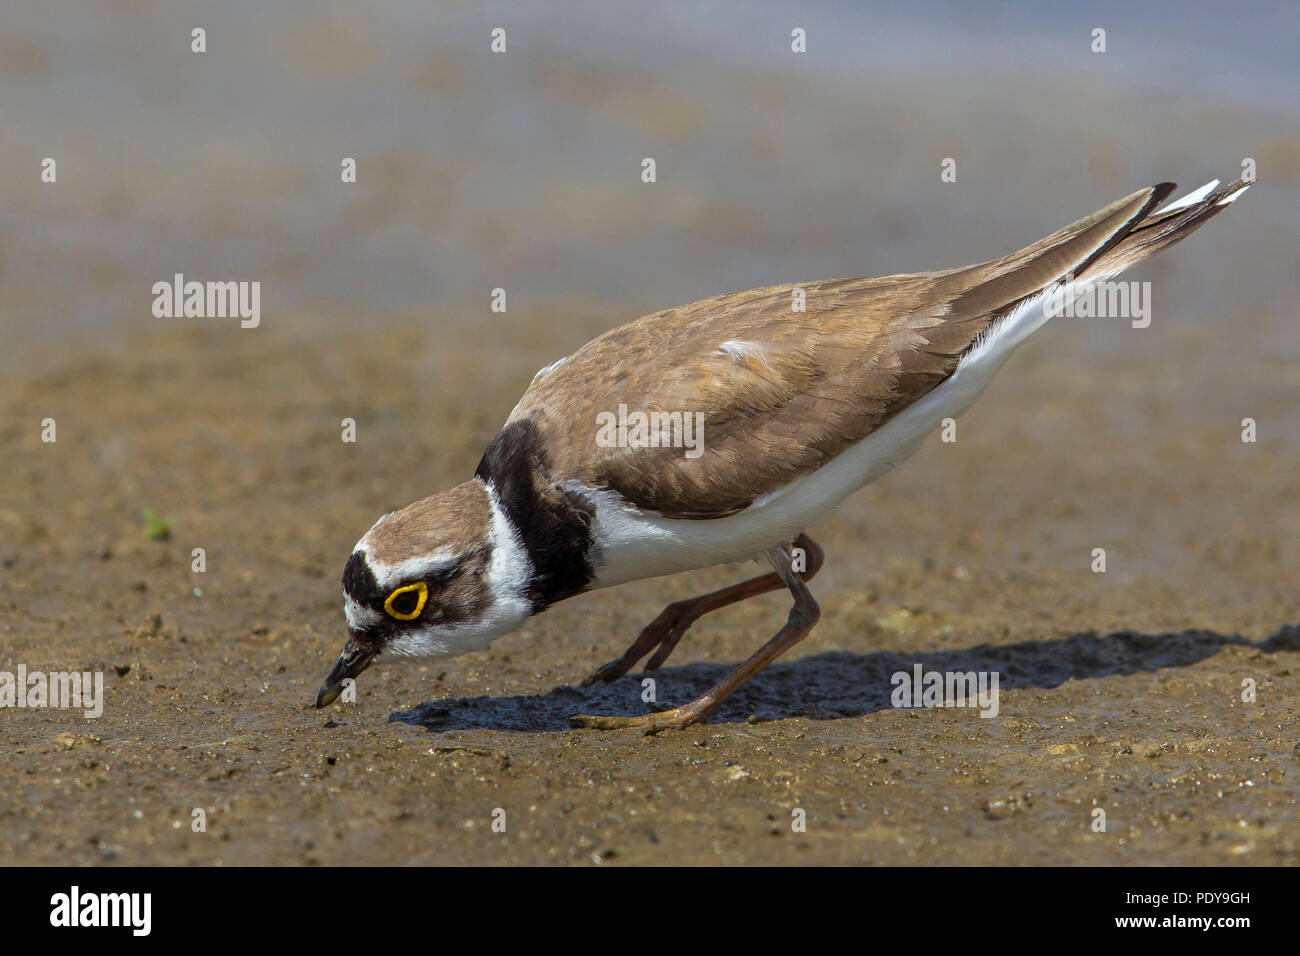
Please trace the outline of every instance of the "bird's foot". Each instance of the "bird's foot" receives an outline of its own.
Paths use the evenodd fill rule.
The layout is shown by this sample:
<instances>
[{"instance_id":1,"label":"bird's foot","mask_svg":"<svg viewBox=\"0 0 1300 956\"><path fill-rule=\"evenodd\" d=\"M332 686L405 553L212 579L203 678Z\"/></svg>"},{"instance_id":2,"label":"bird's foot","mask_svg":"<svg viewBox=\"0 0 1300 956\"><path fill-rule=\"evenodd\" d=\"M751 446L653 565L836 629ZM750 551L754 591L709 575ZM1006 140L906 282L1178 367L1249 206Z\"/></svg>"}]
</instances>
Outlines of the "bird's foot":
<instances>
[{"instance_id":1,"label":"bird's foot","mask_svg":"<svg viewBox=\"0 0 1300 956\"><path fill-rule=\"evenodd\" d=\"M570 721L574 726L592 729L617 729L636 728L642 730L645 735L652 735L664 730L680 730L703 719L706 715L702 708L686 705L668 710L632 717L575 715L570 717Z\"/></svg>"},{"instance_id":2,"label":"bird's foot","mask_svg":"<svg viewBox=\"0 0 1300 956\"><path fill-rule=\"evenodd\" d=\"M698 615L692 613L691 602L683 601L668 605L643 631L620 657L603 665L583 682L583 687L599 682L611 682L625 675L647 654L653 649L657 649L645 668L648 672L658 669L666 660Z\"/></svg>"}]
</instances>

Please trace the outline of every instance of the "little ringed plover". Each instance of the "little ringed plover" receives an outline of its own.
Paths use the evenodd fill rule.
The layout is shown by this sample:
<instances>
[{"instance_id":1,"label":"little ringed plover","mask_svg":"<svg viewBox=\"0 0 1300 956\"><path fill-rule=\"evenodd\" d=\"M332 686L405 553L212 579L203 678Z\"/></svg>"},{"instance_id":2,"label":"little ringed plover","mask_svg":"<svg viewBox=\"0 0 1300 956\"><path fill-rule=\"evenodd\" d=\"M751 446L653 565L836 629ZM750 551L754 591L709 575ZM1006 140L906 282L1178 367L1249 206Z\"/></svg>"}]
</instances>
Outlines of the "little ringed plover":
<instances>
[{"instance_id":1,"label":"little ringed plover","mask_svg":"<svg viewBox=\"0 0 1300 956\"><path fill-rule=\"evenodd\" d=\"M598 588L765 555L774 572L668 606L617 659L598 669L589 680L614 681L651 653L648 670L661 666L694 621L708 612L784 586L794 597L788 619L775 636L715 686L691 703L643 716L572 718L587 727L681 728L705 718L748 679L808 634L821 613L806 583L821 565L822 551L803 531L821 516L916 452L930 432L967 409L1014 349L1071 299L1193 232L1249 188L1243 180L1221 188L1217 180L1160 209L1175 186L1167 182L1137 191L1017 252L977 265L937 272L813 282L732 293L652 314L604 334L537 374L467 482L378 519L351 552L342 579L349 638L315 699L320 708L338 699L344 683L381 658L450 656L481 649L557 602ZM684 451L684 426L695 428Z\"/></svg>"}]
</instances>

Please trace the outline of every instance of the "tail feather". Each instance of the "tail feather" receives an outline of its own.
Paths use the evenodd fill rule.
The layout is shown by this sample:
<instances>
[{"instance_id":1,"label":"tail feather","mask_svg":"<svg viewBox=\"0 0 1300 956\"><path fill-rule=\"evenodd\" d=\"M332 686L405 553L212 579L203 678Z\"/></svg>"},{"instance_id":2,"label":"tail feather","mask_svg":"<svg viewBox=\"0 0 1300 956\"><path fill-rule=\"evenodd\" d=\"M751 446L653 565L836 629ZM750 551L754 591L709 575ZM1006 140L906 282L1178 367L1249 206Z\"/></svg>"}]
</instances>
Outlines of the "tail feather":
<instances>
[{"instance_id":1,"label":"tail feather","mask_svg":"<svg viewBox=\"0 0 1300 956\"><path fill-rule=\"evenodd\" d=\"M932 344L948 339L961 342L961 334L968 334L960 349L947 350L964 358L981 350L997 334L1003 334L1004 344L1013 347L1046 322L1052 313L1045 303L1109 279L1156 252L1186 237L1232 202L1252 184L1242 180L1222 188L1216 180L1158 210L1176 186L1166 181L1132 194L1008 257L955 271L944 278L944 284L963 283L966 290L948 302L944 329L928 331ZM978 324L978 330L971 336L960 327ZM1008 325L1015 327L1013 336L1004 334ZM1044 308L1033 307L1042 300Z\"/></svg>"},{"instance_id":2,"label":"tail feather","mask_svg":"<svg viewBox=\"0 0 1300 956\"><path fill-rule=\"evenodd\" d=\"M928 292L930 307L943 317L943 328L931 330L932 345L939 349L945 343L954 355L971 347L972 337L980 338L981 332L1067 276L1078 275L1097 259L1108 254L1138 224L1176 188L1173 183L1160 183L1122 198L1023 249L1002 258L952 271L934 282Z\"/></svg>"},{"instance_id":3,"label":"tail feather","mask_svg":"<svg viewBox=\"0 0 1300 956\"><path fill-rule=\"evenodd\" d=\"M1106 250L1076 274L1078 279L1101 278L1115 275L1189 235L1239 197L1253 183L1241 180L1225 186L1219 186L1216 180L1161 210L1157 210L1138 220Z\"/></svg>"}]
</instances>

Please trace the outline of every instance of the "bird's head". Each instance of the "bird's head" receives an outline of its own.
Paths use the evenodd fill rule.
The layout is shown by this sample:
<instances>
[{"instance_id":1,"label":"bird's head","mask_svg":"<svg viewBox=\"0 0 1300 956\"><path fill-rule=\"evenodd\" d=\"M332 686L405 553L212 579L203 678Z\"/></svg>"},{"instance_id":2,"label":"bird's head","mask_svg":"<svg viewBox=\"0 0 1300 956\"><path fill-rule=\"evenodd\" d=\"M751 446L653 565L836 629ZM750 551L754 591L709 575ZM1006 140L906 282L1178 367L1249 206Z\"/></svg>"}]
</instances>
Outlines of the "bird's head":
<instances>
[{"instance_id":1,"label":"bird's head","mask_svg":"<svg viewBox=\"0 0 1300 956\"><path fill-rule=\"evenodd\" d=\"M378 658L423 658L453 655L485 647L492 639L516 629L534 610L528 592L531 576L530 562L517 534L489 489L476 479L382 517L358 542L347 562L342 580L349 636L341 654L319 690L316 707L325 707L340 697L347 679L354 678Z\"/></svg>"}]
</instances>

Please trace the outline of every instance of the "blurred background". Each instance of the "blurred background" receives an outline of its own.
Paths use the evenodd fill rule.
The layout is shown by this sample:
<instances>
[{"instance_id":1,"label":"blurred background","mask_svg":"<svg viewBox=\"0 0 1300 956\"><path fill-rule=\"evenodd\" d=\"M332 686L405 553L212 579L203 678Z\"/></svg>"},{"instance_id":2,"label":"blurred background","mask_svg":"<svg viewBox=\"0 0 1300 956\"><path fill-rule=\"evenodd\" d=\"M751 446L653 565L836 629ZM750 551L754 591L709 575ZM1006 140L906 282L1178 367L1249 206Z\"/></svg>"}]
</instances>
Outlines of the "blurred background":
<instances>
[{"instance_id":1,"label":"blurred background","mask_svg":"<svg viewBox=\"0 0 1300 956\"><path fill-rule=\"evenodd\" d=\"M1289 3L877 3L485 3L120 0L96 4L10 0L0 21L0 203L5 219L0 255L5 344L88 332L106 338L127 323L152 328L150 284L173 274L262 281L264 321L281 326L327 312L375 322L390 313L455 305L466 322L486 322L489 290L506 287L512 310L560 300L610 303L609 323L720 292L787 281L949 267L998 256L1147 183L1172 178L1187 188L1239 174L1243 157L1256 158L1268 198L1251 197L1250 256L1234 264L1249 281L1205 284L1193 294L1205 306L1179 321L1215 321L1226 304L1265 309L1294 274L1300 147L1297 131L1299 7ZM1198 240L1177 253L1189 270L1209 271L1225 246ZM40 183L39 162L57 158L58 187ZM357 184L339 182L343 156L358 160ZM640 182L642 158L656 158L658 183ZM490 53L490 30L506 29L507 53ZM940 184L939 162L956 159L957 182ZM190 52L190 30L207 30L207 53ZM1164 288L1159 306L1182 309L1181 290ZM806 30L807 53L791 53L793 28ZM1106 53L1092 53L1094 28L1106 30Z\"/></svg>"}]
</instances>

